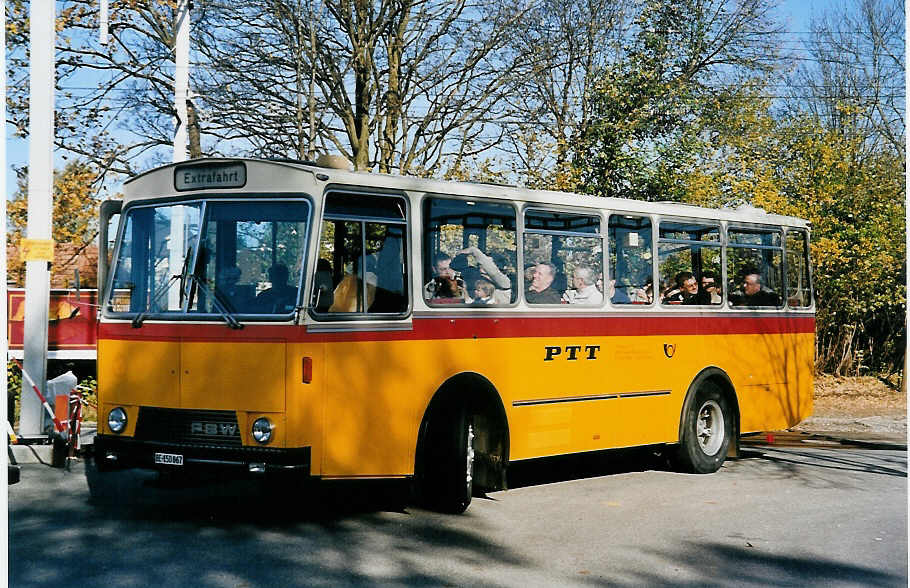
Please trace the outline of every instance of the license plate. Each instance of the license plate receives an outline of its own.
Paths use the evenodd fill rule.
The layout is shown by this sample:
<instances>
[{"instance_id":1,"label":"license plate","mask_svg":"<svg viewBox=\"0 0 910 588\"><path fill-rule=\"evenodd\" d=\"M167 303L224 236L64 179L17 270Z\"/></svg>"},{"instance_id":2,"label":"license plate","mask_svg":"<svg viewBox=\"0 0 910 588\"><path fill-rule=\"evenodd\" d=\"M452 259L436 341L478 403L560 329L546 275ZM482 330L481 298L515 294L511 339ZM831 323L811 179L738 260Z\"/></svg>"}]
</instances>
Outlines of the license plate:
<instances>
[{"instance_id":1,"label":"license plate","mask_svg":"<svg viewBox=\"0 0 910 588\"><path fill-rule=\"evenodd\" d=\"M160 464L182 466L183 464L183 455L177 454L159 453L155 453L154 457L154 461L156 464Z\"/></svg>"}]
</instances>

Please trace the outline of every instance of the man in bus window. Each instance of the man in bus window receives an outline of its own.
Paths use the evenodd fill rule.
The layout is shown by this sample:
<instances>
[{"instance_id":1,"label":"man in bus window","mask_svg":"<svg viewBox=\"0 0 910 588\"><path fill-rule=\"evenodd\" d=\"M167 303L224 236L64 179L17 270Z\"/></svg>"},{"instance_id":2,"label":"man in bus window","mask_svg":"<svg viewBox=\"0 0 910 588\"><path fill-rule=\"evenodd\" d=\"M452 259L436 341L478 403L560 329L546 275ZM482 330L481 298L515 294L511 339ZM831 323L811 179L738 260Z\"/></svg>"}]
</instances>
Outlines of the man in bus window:
<instances>
[{"instance_id":1,"label":"man in bus window","mask_svg":"<svg viewBox=\"0 0 910 588\"><path fill-rule=\"evenodd\" d=\"M597 288L595 274L593 270L586 266L578 266L573 270L572 277L572 282L573 288L566 291L561 299L567 303L571 304L598 305L602 304L603 299L603 295Z\"/></svg>"},{"instance_id":2,"label":"man in bus window","mask_svg":"<svg viewBox=\"0 0 910 588\"><path fill-rule=\"evenodd\" d=\"M535 265L531 283L526 294L526 299L528 303L535 304L558 304L562 301L559 293L551 287L555 278L556 271L554 265L544 262Z\"/></svg>"},{"instance_id":3,"label":"man in bus window","mask_svg":"<svg viewBox=\"0 0 910 588\"><path fill-rule=\"evenodd\" d=\"M742 285L742 296L733 304L753 307L768 306L775 307L780 306L780 297L774 292L764 287L762 283L761 275L756 271L752 271L744 274Z\"/></svg>"},{"instance_id":4,"label":"man in bus window","mask_svg":"<svg viewBox=\"0 0 910 588\"><path fill-rule=\"evenodd\" d=\"M427 283L424 288L424 296L426 300L440 297L437 293L437 288L445 281L435 279L441 278L454 280L458 291L464 290L464 283L461 274L450 267L452 262L452 257L443 252L439 252L434 256L432 269L434 278Z\"/></svg>"},{"instance_id":5,"label":"man in bus window","mask_svg":"<svg viewBox=\"0 0 910 588\"><path fill-rule=\"evenodd\" d=\"M710 298L710 304L720 304L722 300L719 289L715 273L710 271L706 271L702 273L700 284L702 291L707 293Z\"/></svg>"},{"instance_id":6,"label":"man in bus window","mask_svg":"<svg viewBox=\"0 0 910 588\"><path fill-rule=\"evenodd\" d=\"M511 295L512 281L497 265L491 256L485 254L477 246L470 246L459 251L457 255L468 255L472 256L476 263L481 278L482 278L494 285L493 304L507 305L511 303ZM472 284L476 282L476 278L468 283Z\"/></svg>"},{"instance_id":7,"label":"man in bus window","mask_svg":"<svg viewBox=\"0 0 910 588\"><path fill-rule=\"evenodd\" d=\"M684 271L676 274L675 279L675 289L667 293L663 301L664 304L685 304L683 303L693 304L688 300L694 300L698 290L698 286L696 278L691 272Z\"/></svg>"},{"instance_id":8,"label":"man in bus window","mask_svg":"<svg viewBox=\"0 0 910 588\"><path fill-rule=\"evenodd\" d=\"M678 291L670 295L664 299L664 304L704 305L710 304L710 296L705 290L700 290L697 279L691 272L685 271L676 275L676 282Z\"/></svg>"}]
</instances>

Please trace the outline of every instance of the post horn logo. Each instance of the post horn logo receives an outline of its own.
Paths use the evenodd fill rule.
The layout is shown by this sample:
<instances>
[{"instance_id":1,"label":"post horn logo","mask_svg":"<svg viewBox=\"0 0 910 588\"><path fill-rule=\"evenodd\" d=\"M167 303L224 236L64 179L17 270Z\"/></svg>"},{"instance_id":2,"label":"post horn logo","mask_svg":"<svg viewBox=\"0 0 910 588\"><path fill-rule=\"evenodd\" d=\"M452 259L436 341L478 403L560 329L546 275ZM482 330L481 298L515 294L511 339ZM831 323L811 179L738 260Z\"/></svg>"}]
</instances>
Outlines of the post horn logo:
<instances>
[{"instance_id":1,"label":"post horn logo","mask_svg":"<svg viewBox=\"0 0 910 588\"><path fill-rule=\"evenodd\" d=\"M666 344L666 342L663 346L664 350L664 353L667 358L672 358L674 354L676 349L676 345L674 344Z\"/></svg>"}]
</instances>

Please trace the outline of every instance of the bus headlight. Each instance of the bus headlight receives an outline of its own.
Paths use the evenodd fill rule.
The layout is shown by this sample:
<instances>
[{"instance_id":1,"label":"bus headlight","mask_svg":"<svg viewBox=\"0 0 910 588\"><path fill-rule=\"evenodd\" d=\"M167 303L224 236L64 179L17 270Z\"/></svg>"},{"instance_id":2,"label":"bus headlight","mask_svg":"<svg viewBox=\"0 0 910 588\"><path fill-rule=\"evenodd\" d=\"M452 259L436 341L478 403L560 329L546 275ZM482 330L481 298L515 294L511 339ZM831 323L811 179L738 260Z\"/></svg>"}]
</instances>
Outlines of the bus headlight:
<instances>
[{"instance_id":1,"label":"bus headlight","mask_svg":"<svg viewBox=\"0 0 910 588\"><path fill-rule=\"evenodd\" d=\"M110 411L108 418L108 428L114 433L118 434L124 432L127 422L127 413L123 408L117 407Z\"/></svg>"},{"instance_id":2,"label":"bus headlight","mask_svg":"<svg viewBox=\"0 0 910 588\"><path fill-rule=\"evenodd\" d=\"M252 436L257 442L263 444L268 443L272 435L273 425L266 417L260 417L252 424Z\"/></svg>"}]
</instances>

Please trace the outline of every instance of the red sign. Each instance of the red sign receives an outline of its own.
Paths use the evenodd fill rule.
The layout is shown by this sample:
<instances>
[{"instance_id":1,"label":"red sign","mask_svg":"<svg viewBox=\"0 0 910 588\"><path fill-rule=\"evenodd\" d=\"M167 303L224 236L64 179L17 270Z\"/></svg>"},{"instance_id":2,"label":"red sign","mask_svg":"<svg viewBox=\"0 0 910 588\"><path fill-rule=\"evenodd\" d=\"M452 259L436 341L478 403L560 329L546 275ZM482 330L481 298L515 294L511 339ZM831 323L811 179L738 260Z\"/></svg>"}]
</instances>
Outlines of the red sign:
<instances>
[{"instance_id":1,"label":"red sign","mask_svg":"<svg viewBox=\"0 0 910 588\"><path fill-rule=\"evenodd\" d=\"M77 298L76 290L51 290L49 303L48 324L48 345L49 357L59 359L95 359L96 354L97 290L81 290ZM25 306L25 289L7 289L8 320L7 324L10 355L17 357L21 356L23 345Z\"/></svg>"}]
</instances>

